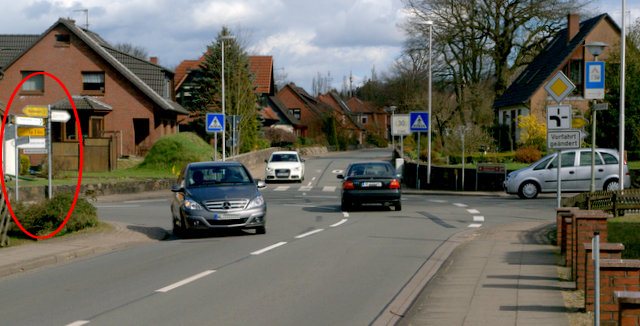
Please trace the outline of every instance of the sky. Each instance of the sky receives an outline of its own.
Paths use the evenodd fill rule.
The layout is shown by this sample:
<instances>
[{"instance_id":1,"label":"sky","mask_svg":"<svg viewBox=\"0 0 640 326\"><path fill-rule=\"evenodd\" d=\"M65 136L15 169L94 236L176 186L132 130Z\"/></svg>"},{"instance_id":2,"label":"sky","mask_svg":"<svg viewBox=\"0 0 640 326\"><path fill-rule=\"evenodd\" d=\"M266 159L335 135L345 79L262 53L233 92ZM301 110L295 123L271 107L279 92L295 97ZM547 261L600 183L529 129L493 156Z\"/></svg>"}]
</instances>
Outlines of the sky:
<instances>
[{"instance_id":1,"label":"sky","mask_svg":"<svg viewBox=\"0 0 640 326\"><path fill-rule=\"evenodd\" d=\"M352 75L354 88L360 85L375 71L379 75L386 73L400 55L405 36L401 26L408 16L401 0L82 0L2 0L2 18L0 22L0 34L40 34L62 17L75 19L78 25L84 26L87 16L82 9L88 9L88 27L112 44L128 43L145 49L149 56L157 56L161 65L173 70L181 61L199 58L220 31L223 25L229 27L250 55L269 55L273 56L275 75L286 75L286 80L293 82L311 92L313 79L319 75L331 77L331 86L341 91L345 77ZM588 8L596 14L607 11L620 25L622 0L595 0ZM626 0L627 21L635 21L640 15L640 0Z\"/></svg>"}]
</instances>

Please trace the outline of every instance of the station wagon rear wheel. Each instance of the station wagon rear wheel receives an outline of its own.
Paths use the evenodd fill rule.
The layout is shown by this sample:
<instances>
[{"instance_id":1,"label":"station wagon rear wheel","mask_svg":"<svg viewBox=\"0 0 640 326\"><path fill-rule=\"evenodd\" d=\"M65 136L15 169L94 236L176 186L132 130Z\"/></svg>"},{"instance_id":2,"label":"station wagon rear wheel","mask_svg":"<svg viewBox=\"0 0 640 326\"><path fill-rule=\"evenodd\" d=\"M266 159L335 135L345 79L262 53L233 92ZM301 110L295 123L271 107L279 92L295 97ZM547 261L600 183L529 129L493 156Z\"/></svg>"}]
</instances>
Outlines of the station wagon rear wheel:
<instances>
[{"instance_id":1,"label":"station wagon rear wheel","mask_svg":"<svg viewBox=\"0 0 640 326\"><path fill-rule=\"evenodd\" d=\"M538 186L535 182L531 181L524 181L519 188L518 192L518 196L523 199L533 199L537 197L540 190Z\"/></svg>"},{"instance_id":2,"label":"station wagon rear wheel","mask_svg":"<svg viewBox=\"0 0 640 326\"><path fill-rule=\"evenodd\" d=\"M619 190L620 186L618 179L612 179L608 181L604 184L603 190L608 191L612 191Z\"/></svg>"}]
</instances>

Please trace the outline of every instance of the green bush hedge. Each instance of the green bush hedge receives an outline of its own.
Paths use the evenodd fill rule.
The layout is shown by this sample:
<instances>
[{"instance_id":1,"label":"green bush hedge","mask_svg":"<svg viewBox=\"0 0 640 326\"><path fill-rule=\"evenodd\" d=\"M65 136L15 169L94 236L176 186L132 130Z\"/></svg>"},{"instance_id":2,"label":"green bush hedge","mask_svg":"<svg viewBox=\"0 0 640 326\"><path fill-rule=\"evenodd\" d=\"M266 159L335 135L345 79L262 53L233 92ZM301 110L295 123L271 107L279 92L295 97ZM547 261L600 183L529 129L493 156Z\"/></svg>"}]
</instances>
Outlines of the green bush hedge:
<instances>
[{"instance_id":1,"label":"green bush hedge","mask_svg":"<svg viewBox=\"0 0 640 326\"><path fill-rule=\"evenodd\" d=\"M634 217L624 217L610 218L608 221L608 242L616 242L624 244L625 248L622 253L622 259L640 259L640 217L636 216Z\"/></svg>"},{"instance_id":2,"label":"green bush hedge","mask_svg":"<svg viewBox=\"0 0 640 326\"><path fill-rule=\"evenodd\" d=\"M69 193L55 195L52 199L48 199L29 205L19 202L13 208L15 214L23 227L32 234L37 235L47 235L54 231L59 227L66 217L73 201L73 195ZM83 198L78 198L74 209L70 218L65 226L57 235L62 235L67 233L74 232L87 228L98 226L97 209ZM22 232L17 225L13 224L10 232L12 236L27 237L27 235Z\"/></svg>"}]
</instances>

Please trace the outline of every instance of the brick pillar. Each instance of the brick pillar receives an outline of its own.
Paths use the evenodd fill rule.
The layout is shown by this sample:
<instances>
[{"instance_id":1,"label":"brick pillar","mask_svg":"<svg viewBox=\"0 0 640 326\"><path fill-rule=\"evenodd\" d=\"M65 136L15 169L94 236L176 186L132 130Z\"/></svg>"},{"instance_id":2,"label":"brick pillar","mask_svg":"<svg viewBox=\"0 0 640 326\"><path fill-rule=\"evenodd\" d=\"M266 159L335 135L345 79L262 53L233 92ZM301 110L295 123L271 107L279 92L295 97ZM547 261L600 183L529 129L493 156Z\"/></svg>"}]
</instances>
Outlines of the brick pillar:
<instances>
[{"instance_id":1,"label":"brick pillar","mask_svg":"<svg viewBox=\"0 0 640 326\"><path fill-rule=\"evenodd\" d=\"M640 292L628 291L614 291L614 299L616 299L619 308L618 317L619 325L624 326L636 326L640 325Z\"/></svg>"},{"instance_id":2,"label":"brick pillar","mask_svg":"<svg viewBox=\"0 0 640 326\"><path fill-rule=\"evenodd\" d=\"M577 289L582 290L586 292L589 291L593 292L594 288L594 284L593 280L594 274L594 262L592 258L592 243L584 243L585 250L585 254L581 265L579 265L576 283ZM600 259L621 259L621 254L624 249L624 245L620 243L600 243Z\"/></svg>"},{"instance_id":3,"label":"brick pillar","mask_svg":"<svg viewBox=\"0 0 640 326\"><path fill-rule=\"evenodd\" d=\"M556 208L557 243L557 245L560 249L561 261L561 266L566 266L566 258L567 246L568 234L572 233L568 232L572 221L571 217L574 210L580 210L576 207L563 207L561 208Z\"/></svg>"},{"instance_id":4,"label":"brick pillar","mask_svg":"<svg viewBox=\"0 0 640 326\"><path fill-rule=\"evenodd\" d=\"M619 315L619 308L614 296L615 291L640 291L640 260L622 259L600 259L600 315L601 325L618 325ZM593 289L585 292L586 311L594 311L594 292Z\"/></svg>"},{"instance_id":5,"label":"brick pillar","mask_svg":"<svg viewBox=\"0 0 640 326\"><path fill-rule=\"evenodd\" d=\"M612 216L603 211L593 210L577 210L572 212L573 224L572 233L572 246L570 252L568 247L567 257L571 256L570 260L568 258L567 266L570 266L572 271L572 280L576 280L577 274L578 260L582 261L584 258L584 243L590 243L593 237L594 232L598 231L600 234L600 242L607 242L607 218ZM569 260L572 264L569 265Z\"/></svg>"}]
</instances>

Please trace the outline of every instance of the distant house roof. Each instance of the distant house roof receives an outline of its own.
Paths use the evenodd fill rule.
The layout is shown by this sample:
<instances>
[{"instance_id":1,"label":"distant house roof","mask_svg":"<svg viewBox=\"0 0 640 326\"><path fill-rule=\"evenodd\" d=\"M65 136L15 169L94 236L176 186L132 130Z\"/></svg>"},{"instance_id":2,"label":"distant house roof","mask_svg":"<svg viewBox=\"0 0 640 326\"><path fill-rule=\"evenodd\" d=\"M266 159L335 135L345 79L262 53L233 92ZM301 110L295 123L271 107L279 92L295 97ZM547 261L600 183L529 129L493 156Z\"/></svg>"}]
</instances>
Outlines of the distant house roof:
<instances>
[{"instance_id":1,"label":"distant house roof","mask_svg":"<svg viewBox=\"0 0 640 326\"><path fill-rule=\"evenodd\" d=\"M331 100L338 105L338 108L333 108L341 111L344 115L348 117L352 124L356 126L357 129L365 130L365 128L362 124L354 115L351 109L343 99L334 91L331 91L326 94L319 95L319 100L331 105Z\"/></svg>"},{"instance_id":2,"label":"distant house roof","mask_svg":"<svg viewBox=\"0 0 640 326\"><path fill-rule=\"evenodd\" d=\"M273 61L272 56L249 56L249 71L254 75L253 84L255 93L272 95L272 88L274 84L273 79ZM191 71L200 69L200 65L205 60L204 55L196 60L184 60L176 67L175 76L175 90L179 89L187 79L188 76Z\"/></svg>"},{"instance_id":3,"label":"distant house roof","mask_svg":"<svg viewBox=\"0 0 640 326\"><path fill-rule=\"evenodd\" d=\"M381 109L376 108L372 103L363 101L356 97L349 98L346 103L349 107L353 113L381 113Z\"/></svg>"},{"instance_id":4,"label":"distant house roof","mask_svg":"<svg viewBox=\"0 0 640 326\"><path fill-rule=\"evenodd\" d=\"M72 98L77 110L81 110L112 111L112 106L109 105L97 99L90 96L78 96L74 95ZM52 109L67 110L72 110L73 108L70 103L68 98L65 98L51 105Z\"/></svg>"},{"instance_id":5,"label":"distant house roof","mask_svg":"<svg viewBox=\"0 0 640 326\"><path fill-rule=\"evenodd\" d=\"M272 56L249 56L249 68L253 75L254 75L254 79L253 83L255 88L255 92L261 94L271 94L272 90L271 88L273 84L273 61Z\"/></svg>"},{"instance_id":6,"label":"distant house roof","mask_svg":"<svg viewBox=\"0 0 640 326\"><path fill-rule=\"evenodd\" d=\"M188 111L177 103L169 99L167 86L166 73L173 74L170 70L163 67L127 54L113 48L97 34L80 28L71 20L61 18L44 32L36 37L30 36L13 37L9 35L0 36L0 48L5 47L3 41L14 46L14 50L7 52L6 56L0 50L0 63L4 63L0 68L5 69L16 61L42 38L57 26L61 24L76 36L134 85L162 109L188 115ZM24 45L31 40L29 45ZM18 52L18 47L23 50Z\"/></svg>"},{"instance_id":7,"label":"distant house roof","mask_svg":"<svg viewBox=\"0 0 640 326\"><path fill-rule=\"evenodd\" d=\"M567 44L568 34L568 28L559 31L555 37L525 69L513 83L508 88L494 103L494 108L506 107L520 105L529 101L536 91L542 87L544 82L550 78L554 72L562 67L562 66L575 50L584 43L585 39L600 21L605 20L609 20L613 25L617 27L609 15L605 13L582 22L581 21L578 33Z\"/></svg>"}]
</instances>

